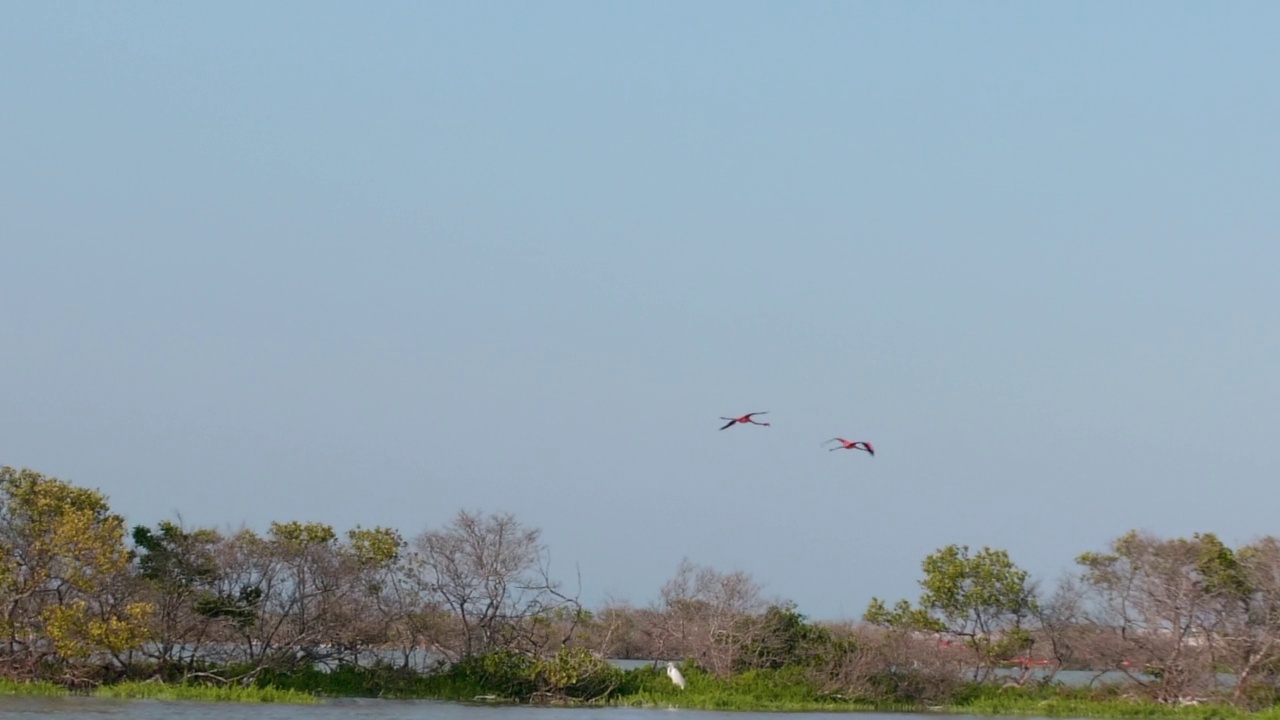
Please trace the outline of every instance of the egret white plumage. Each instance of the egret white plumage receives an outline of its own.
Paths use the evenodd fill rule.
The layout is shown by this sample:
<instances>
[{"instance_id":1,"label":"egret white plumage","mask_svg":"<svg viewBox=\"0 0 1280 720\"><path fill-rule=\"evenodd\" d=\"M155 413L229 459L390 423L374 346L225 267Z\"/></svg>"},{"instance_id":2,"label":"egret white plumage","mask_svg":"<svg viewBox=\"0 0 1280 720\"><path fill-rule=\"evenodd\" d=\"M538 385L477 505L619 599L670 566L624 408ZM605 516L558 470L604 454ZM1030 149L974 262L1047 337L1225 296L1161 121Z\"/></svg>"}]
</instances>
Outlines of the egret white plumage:
<instances>
[{"instance_id":1,"label":"egret white plumage","mask_svg":"<svg viewBox=\"0 0 1280 720\"><path fill-rule=\"evenodd\" d=\"M686 682L681 672L672 662L667 662L667 673L672 682L682 690L686 688Z\"/></svg>"}]
</instances>

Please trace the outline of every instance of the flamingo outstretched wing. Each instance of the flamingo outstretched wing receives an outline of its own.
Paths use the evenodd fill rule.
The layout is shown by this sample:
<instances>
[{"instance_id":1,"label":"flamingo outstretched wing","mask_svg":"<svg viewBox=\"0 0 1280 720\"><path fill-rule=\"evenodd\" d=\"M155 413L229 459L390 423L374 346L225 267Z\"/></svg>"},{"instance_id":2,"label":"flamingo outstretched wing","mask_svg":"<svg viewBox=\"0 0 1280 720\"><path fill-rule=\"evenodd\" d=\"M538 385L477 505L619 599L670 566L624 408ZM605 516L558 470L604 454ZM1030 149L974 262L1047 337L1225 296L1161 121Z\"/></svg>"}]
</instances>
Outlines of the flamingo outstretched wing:
<instances>
[{"instance_id":1,"label":"flamingo outstretched wing","mask_svg":"<svg viewBox=\"0 0 1280 720\"><path fill-rule=\"evenodd\" d=\"M720 430L726 429L737 423L744 423L753 422L752 417L756 415L768 414L768 411L761 411L759 412L753 412L734 418L721 417L720 419L729 421L727 424L720 428ZM769 423L756 423L759 424L766 425Z\"/></svg>"}]
</instances>

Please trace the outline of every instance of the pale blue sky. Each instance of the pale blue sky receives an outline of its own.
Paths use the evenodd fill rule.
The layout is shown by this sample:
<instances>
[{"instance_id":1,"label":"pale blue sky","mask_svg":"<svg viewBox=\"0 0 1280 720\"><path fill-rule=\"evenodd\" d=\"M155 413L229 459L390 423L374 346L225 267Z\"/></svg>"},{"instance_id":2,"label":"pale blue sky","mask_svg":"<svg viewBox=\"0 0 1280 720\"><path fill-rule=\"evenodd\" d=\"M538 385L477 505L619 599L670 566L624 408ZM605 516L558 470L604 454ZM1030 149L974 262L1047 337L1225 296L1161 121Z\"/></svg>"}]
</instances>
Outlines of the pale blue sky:
<instances>
[{"instance_id":1,"label":"pale blue sky","mask_svg":"<svg viewBox=\"0 0 1280 720\"><path fill-rule=\"evenodd\" d=\"M1264 2L776 2L7 3L0 30L0 460L102 489L132 524L183 516L189 524L264 527L273 519L393 526L411 536L463 510L508 511L543 531L560 578L581 570L584 600L652 601L683 557L725 571L741 569L815 618L859 617L870 597L917 597L920 559L947 542L997 546L1050 585L1082 553L1133 527L1170 535L1213 530L1232 543L1278 532L1280 399L1280 5ZM873 441L879 453L826 452L818 444L837 434ZM717 431L718 417L757 410L774 425Z\"/></svg>"}]
</instances>

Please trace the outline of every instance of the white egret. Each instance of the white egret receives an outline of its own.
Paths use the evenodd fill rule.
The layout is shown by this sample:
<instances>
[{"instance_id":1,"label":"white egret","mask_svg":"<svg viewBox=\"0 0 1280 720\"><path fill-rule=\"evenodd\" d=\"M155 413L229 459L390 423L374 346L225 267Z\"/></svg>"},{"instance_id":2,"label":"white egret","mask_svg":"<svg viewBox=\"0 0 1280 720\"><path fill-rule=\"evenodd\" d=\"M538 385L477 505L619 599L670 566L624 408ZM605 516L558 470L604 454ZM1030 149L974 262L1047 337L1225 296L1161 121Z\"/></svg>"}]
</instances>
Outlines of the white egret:
<instances>
[{"instance_id":1,"label":"white egret","mask_svg":"<svg viewBox=\"0 0 1280 720\"><path fill-rule=\"evenodd\" d=\"M681 672L672 662L667 662L667 673L672 682L682 690L686 688L686 682Z\"/></svg>"}]
</instances>

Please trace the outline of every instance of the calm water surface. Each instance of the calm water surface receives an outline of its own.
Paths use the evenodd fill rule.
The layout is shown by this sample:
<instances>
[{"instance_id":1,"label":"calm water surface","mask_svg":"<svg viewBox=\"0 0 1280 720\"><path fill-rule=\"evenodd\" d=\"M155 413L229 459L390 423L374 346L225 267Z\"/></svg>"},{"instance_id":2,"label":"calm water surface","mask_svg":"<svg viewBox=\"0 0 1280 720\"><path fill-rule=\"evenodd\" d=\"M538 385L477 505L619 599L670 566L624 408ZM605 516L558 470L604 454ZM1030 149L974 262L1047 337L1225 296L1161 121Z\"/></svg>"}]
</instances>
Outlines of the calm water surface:
<instances>
[{"instance_id":1,"label":"calm water surface","mask_svg":"<svg viewBox=\"0 0 1280 720\"><path fill-rule=\"evenodd\" d=\"M131 701L90 698L48 698L0 697L0 719L11 720L26 718L50 720L103 720L110 718L137 720L339 720L350 718L377 720L649 720L776 720L784 713L762 713L620 708L542 708L499 706L477 706L431 701L361 700L337 700L309 706L296 705L189 702ZM931 720L938 720L938 715L859 713L803 713L804 720ZM947 720L961 720L969 716L947 716Z\"/></svg>"}]
</instances>

